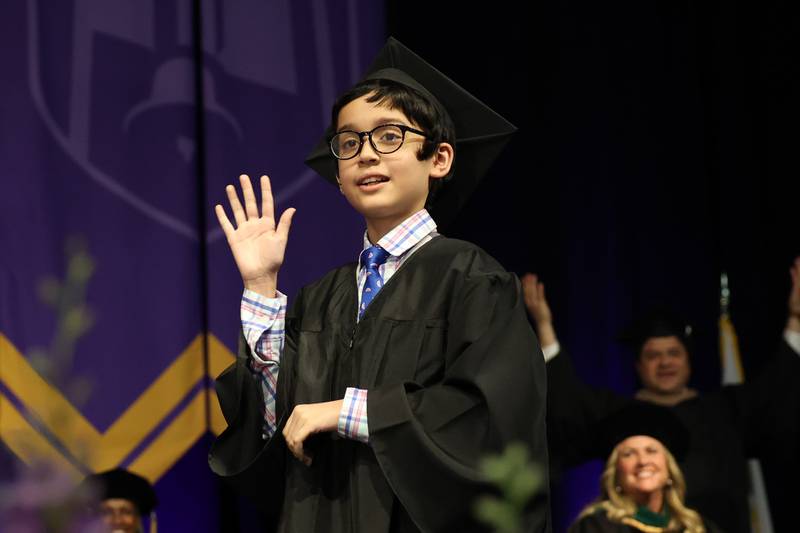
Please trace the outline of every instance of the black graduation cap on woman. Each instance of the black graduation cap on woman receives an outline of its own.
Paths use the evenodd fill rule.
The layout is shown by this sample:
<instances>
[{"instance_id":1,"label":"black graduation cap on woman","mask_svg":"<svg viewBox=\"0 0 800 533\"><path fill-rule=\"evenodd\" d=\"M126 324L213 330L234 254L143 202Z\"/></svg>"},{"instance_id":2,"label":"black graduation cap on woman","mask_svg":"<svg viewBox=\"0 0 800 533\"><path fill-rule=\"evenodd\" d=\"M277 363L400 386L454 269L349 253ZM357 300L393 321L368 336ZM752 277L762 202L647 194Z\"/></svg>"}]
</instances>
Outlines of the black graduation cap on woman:
<instances>
[{"instance_id":1,"label":"black graduation cap on woman","mask_svg":"<svg viewBox=\"0 0 800 533\"><path fill-rule=\"evenodd\" d=\"M453 221L488 169L515 131L516 127L391 36L361 81L374 80L389 80L411 88L440 104L450 116L455 126L456 137L454 145L455 151L454 170L442 188L437 194L431 207L431 214L439 226L444 226ZM335 131L335 124L330 124L325 134L306 159L306 164L336 187L337 161L331 152L329 142Z\"/></svg>"},{"instance_id":2,"label":"black graduation cap on woman","mask_svg":"<svg viewBox=\"0 0 800 533\"><path fill-rule=\"evenodd\" d=\"M613 450L619 443L632 436L645 435L657 440L670 451L677 461L681 461L685 456L688 450L690 438L688 430L674 414L668 408L640 401L633 401L611 415L601 422L597 432L598 438L596 443L601 456L608 457Z\"/></svg>"}]
</instances>

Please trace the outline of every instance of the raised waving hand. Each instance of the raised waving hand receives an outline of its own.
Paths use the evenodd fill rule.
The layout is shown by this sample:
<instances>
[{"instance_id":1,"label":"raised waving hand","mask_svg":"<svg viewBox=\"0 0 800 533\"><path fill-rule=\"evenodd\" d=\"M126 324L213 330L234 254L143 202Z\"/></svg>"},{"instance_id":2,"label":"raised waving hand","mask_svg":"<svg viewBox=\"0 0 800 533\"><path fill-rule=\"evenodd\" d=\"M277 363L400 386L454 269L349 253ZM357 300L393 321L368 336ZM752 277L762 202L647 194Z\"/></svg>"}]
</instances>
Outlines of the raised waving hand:
<instances>
[{"instance_id":1,"label":"raised waving hand","mask_svg":"<svg viewBox=\"0 0 800 533\"><path fill-rule=\"evenodd\" d=\"M282 265L292 219L296 210L292 208L285 210L276 225L273 198L269 178L265 175L260 178L261 198L260 213L250 178L246 175L240 175L240 182L244 203L243 207L234 185L227 185L226 191L233 216L234 224L230 220L221 204L215 205L215 212L233 255L243 281L245 288L258 292L268 297L275 297L278 271Z\"/></svg>"}]
</instances>

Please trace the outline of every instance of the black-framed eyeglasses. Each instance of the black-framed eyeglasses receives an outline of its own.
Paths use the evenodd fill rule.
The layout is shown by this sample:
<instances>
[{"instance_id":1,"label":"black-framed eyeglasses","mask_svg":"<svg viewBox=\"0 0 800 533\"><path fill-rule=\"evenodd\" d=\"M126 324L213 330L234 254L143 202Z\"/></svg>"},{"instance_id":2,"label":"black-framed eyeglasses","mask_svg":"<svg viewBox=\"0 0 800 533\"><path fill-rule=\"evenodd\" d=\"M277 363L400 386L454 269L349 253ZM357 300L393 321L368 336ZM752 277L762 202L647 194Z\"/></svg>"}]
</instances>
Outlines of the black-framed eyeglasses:
<instances>
[{"instance_id":1,"label":"black-framed eyeglasses","mask_svg":"<svg viewBox=\"0 0 800 533\"><path fill-rule=\"evenodd\" d=\"M402 124L386 124L378 126L370 131L359 132L347 130L336 133L330 140L330 148L335 158L344 160L356 157L360 152L363 146L365 136L367 136L373 149L380 154L388 154L399 150L403 144L407 131L426 137L424 132Z\"/></svg>"}]
</instances>

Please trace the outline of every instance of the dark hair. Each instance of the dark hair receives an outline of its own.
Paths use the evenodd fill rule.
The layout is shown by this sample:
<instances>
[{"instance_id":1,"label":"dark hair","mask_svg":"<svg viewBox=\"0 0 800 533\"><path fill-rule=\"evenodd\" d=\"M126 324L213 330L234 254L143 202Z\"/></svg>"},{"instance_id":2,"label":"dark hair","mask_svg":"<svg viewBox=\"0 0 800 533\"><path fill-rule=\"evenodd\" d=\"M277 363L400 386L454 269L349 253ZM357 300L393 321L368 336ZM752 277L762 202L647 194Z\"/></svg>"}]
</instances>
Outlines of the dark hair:
<instances>
[{"instance_id":1,"label":"dark hair","mask_svg":"<svg viewBox=\"0 0 800 533\"><path fill-rule=\"evenodd\" d=\"M405 85L388 80L365 80L340 96L333 105L331 123L335 131L341 109L351 102L368 94L367 102L386 106L391 109L398 109L416 126L426 132L427 137L416 155L421 162L432 157L440 143L445 142L455 146L455 127L450 116L440 103L429 98L418 91ZM426 207L430 206L443 182L453 174L454 166L443 179L430 179Z\"/></svg>"},{"instance_id":2,"label":"dark hair","mask_svg":"<svg viewBox=\"0 0 800 533\"><path fill-rule=\"evenodd\" d=\"M683 347L690 359L693 352L693 344L691 335L687 334L683 334L676 332L664 332L663 334L655 333L644 338L640 341L634 355L636 361L640 361L643 354L643 349L649 340L656 337L675 337Z\"/></svg>"},{"instance_id":3,"label":"dark hair","mask_svg":"<svg viewBox=\"0 0 800 533\"><path fill-rule=\"evenodd\" d=\"M663 303L656 303L620 333L617 340L630 349L638 361L641 357L643 347L651 338L675 336L690 355L693 351L693 338L691 325L677 312L671 307Z\"/></svg>"}]
</instances>

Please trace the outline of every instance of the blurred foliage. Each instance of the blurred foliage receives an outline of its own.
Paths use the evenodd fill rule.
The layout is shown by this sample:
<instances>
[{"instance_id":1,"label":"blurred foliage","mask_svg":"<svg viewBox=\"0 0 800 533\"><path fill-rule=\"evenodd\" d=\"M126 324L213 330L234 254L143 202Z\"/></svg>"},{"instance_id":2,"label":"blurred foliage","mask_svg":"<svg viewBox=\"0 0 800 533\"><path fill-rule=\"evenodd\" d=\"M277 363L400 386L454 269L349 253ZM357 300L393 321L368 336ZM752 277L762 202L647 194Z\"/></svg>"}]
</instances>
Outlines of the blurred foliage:
<instances>
[{"instance_id":1,"label":"blurred foliage","mask_svg":"<svg viewBox=\"0 0 800 533\"><path fill-rule=\"evenodd\" d=\"M541 468L530 460L527 447L521 443L510 443L501 455L489 456L483 459L480 466L481 472L491 484L498 488L499 496L483 495L475 503L475 516L482 522L493 528L496 533L521 533L523 529L523 512L526 506L544 487L545 480Z\"/></svg>"},{"instance_id":2,"label":"blurred foliage","mask_svg":"<svg viewBox=\"0 0 800 533\"><path fill-rule=\"evenodd\" d=\"M87 288L95 267L94 262L88 252L84 240L78 237L71 237L66 244L66 273L63 282L53 277L46 278L40 282L38 289L40 299L56 312L56 326L54 336L49 349L36 349L29 354L29 358L34 366L43 376L56 385L67 385L69 372L73 365L76 342L86 334L94 323L94 317L86 302Z\"/></svg>"},{"instance_id":3,"label":"blurred foliage","mask_svg":"<svg viewBox=\"0 0 800 533\"><path fill-rule=\"evenodd\" d=\"M105 530L101 522L87 510L98 503L96 495L89 493L84 486L77 487L71 475L43 459L20 468L14 480L0 485L0 530L18 533L91 533ZM54 335L49 349L34 349L29 351L28 359L41 376L67 394L76 405L84 403L90 391L90 383L85 379L71 377L76 344L90 330L94 322L93 315L85 302L88 285L95 268L83 238L72 237L66 243L66 271L63 281L53 278L46 278L39 284L39 296L56 314ZM51 423L62 424L67 417L55 408L43 414ZM42 421L29 412L28 421L46 435Z\"/></svg>"}]
</instances>

